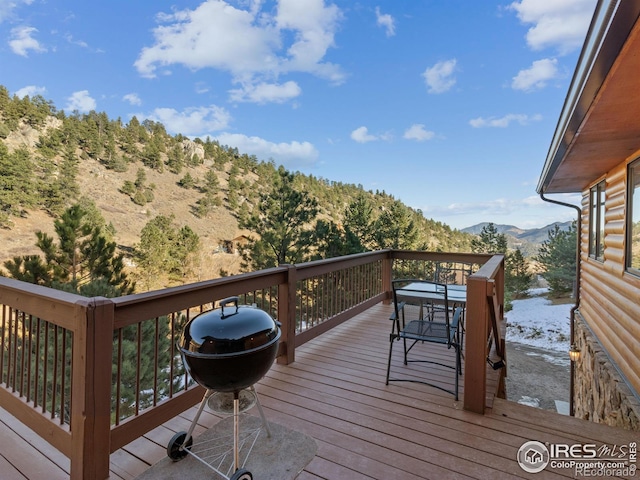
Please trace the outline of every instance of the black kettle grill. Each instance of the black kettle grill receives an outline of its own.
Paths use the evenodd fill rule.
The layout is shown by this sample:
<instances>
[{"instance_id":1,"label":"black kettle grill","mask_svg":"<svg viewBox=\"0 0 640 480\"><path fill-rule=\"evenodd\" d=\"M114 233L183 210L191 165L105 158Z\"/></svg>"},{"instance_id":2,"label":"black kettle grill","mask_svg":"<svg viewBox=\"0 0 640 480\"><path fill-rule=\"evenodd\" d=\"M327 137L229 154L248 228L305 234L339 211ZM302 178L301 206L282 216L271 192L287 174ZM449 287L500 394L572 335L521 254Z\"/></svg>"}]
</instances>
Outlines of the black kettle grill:
<instances>
[{"instance_id":1,"label":"black kettle grill","mask_svg":"<svg viewBox=\"0 0 640 480\"><path fill-rule=\"evenodd\" d=\"M231 297L220 301L220 308L201 313L188 322L185 327L178 345L186 370L197 383L207 389L196 415L188 432L179 432L172 438L167 450L168 456L176 462L189 454L196 456L190 451L193 443L192 434L204 406L212 395L227 392L233 394L234 436L234 473L230 478L211 466L219 474L231 480L252 480L252 474L239 466L238 437L239 433L238 418L240 411L239 401L240 391L247 389L254 394L264 426L269 434L268 427L253 385L265 376L276 358L280 336L280 324L264 311L255 307L238 305L238 297Z\"/></svg>"}]
</instances>

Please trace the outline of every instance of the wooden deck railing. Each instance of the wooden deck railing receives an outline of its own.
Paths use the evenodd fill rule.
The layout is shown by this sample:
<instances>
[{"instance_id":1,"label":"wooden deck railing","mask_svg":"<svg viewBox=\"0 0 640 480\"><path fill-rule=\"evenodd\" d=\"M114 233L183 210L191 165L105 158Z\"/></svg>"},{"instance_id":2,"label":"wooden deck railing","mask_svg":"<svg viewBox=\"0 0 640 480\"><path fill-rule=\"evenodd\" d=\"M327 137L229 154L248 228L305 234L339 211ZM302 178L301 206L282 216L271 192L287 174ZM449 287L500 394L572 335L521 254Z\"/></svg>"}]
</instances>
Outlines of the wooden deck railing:
<instances>
[{"instance_id":1,"label":"wooden deck railing","mask_svg":"<svg viewBox=\"0 0 640 480\"><path fill-rule=\"evenodd\" d=\"M466 339L465 357L464 400L464 409L478 413L484 414L486 403L486 382L487 360L490 354L491 347L490 342L494 344L496 352L505 360L504 340L501 336L501 327L504 311L504 255L495 255L476 272L467 278ZM479 384L484 387L478 389Z\"/></svg>"},{"instance_id":2,"label":"wooden deck railing","mask_svg":"<svg viewBox=\"0 0 640 480\"><path fill-rule=\"evenodd\" d=\"M109 475L109 454L194 405L202 396L202 388L193 382L183 370L176 344L185 323L223 298L238 295L245 304L256 304L282 323L282 331L278 362L289 363L295 360L295 348L381 301L390 301L391 278L409 274L427 279L445 274L449 280L467 283L469 296L467 330L486 347L488 317L484 314L472 314L472 309L486 309L487 282L493 282L500 311L503 297L503 262L500 256L386 250L294 265L290 265L151 292L112 299L83 297L0 277L0 404L11 413L71 459L71 479L103 479ZM468 375L480 375L470 365L474 360L486 365L478 347L471 348L468 335L466 360L465 398L484 398L485 382ZM473 300L481 290L485 300L483 306ZM469 409L482 412L475 403L470 403Z\"/></svg>"}]
</instances>

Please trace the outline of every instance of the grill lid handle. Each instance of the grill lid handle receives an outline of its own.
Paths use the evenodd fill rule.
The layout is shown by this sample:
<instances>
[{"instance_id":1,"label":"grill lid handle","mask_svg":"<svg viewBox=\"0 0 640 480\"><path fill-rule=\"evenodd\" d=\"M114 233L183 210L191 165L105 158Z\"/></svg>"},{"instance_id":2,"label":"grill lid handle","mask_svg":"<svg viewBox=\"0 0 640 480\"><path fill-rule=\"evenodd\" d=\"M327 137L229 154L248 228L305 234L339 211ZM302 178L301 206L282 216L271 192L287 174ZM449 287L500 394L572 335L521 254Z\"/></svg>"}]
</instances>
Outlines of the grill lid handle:
<instances>
[{"instance_id":1,"label":"grill lid handle","mask_svg":"<svg viewBox=\"0 0 640 480\"><path fill-rule=\"evenodd\" d=\"M229 297L220 301L221 315L222 318L225 318L224 307L231 303L235 303L236 309L237 310L233 313L238 313L238 308L239 308L238 304L239 300L238 296L233 296L235 297Z\"/></svg>"}]
</instances>

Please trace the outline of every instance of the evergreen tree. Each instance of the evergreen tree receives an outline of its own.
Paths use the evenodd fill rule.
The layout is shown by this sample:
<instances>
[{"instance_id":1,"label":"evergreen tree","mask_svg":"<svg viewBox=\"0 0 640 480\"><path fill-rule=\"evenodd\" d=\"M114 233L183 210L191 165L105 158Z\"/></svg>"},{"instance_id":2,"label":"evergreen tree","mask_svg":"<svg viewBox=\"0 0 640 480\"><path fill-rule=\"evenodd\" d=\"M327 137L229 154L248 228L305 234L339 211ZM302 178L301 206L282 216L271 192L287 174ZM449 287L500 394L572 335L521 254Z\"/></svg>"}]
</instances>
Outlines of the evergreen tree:
<instances>
[{"instance_id":1,"label":"evergreen tree","mask_svg":"<svg viewBox=\"0 0 640 480\"><path fill-rule=\"evenodd\" d=\"M178 185L182 187L182 188L189 189L195 188L195 180L188 171L183 177L182 179L178 181Z\"/></svg>"},{"instance_id":2,"label":"evergreen tree","mask_svg":"<svg viewBox=\"0 0 640 480\"><path fill-rule=\"evenodd\" d=\"M47 266L39 255L27 255L20 257L16 257L11 261L7 261L3 264L7 269L10 277L21 281L44 286L50 286L52 281L51 274Z\"/></svg>"},{"instance_id":3,"label":"evergreen tree","mask_svg":"<svg viewBox=\"0 0 640 480\"><path fill-rule=\"evenodd\" d=\"M107 240L100 227L91 225L85 217L87 212L77 204L68 208L54 224L59 243L51 236L40 231L36 232L37 240L36 245L44 254L44 261L35 256L17 257L3 264L13 277L25 280L30 279L43 285L85 295L89 291L91 296L99 295L111 297L132 293L133 286L124 272L123 254L116 254L116 244Z\"/></svg>"},{"instance_id":4,"label":"evergreen tree","mask_svg":"<svg viewBox=\"0 0 640 480\"><path fill-rule=\"evenodd\" d=\"M271 193L261 195L257 210L240 225L255 233L257 237L251 240L243 251L244 267L253 270L274 267L281 264L302 262L306 260L309 255L313 231L309 227L315 219L318 213L317 201L305 192L296 190L293 185L295 176L281 167L278 172L278 176Z\"/></svg>"},{"instance_id":5,"label":"evergreen tree","mask_svg":"<svg viewBox=\"0 0 640 480\"><path fill-rule=\"evenodd\" d=\"M352 232L358 239L364 250L372 250L375 244L374 233L373 206L368 196L361 192L348 206L344 214L345 228Z\"/></svg>"},{"instance_id":6,"label":"evergreen tree","mask_svg":"<svg viewBox=\"0 0 640 480\"><path fill-rule=\"evenodd\" d=\"M331 221L317 220L313 242L317 249L314 259L334 258L341 256L364 252L365 250L357 236L348 228L343 228Z\"/></svg>"},{"instance_id":7,"label":"evergreen tree","mask_svg":"<svg viewBox=\"0 0 640 480\"><path fill-rule=\"evenodd\" d=\"M53 189L57 192L56 198L52 198L48 206L49 210L55 213L60 213L62 209L72 201L77 199L80 193L80 188L77 179L79 168L79 160L76 155L74 144L65 145L63 158L61 162L58 174L51 184Z\"/></svg>"},{"instance_id":8,"label":"evergreen tree","mask_svg":"<svg viewBox=\"0 0 640 480\"><path fill-rule=\"evenodd\" d=\"M183 280L190 272L193 266L192 258L200 247L199 237L187 225L179 229L174 225L174 217L159 215L147 223L141 232L140 242L135 249L135 255L140 271L145 277L145 282L148 289L154 288L158 281L168 276L174 279Z\"/></svg>"},{"instance_id":9,"label":"evergreen tree","mask_svg":"<svg viewBox=\"0 0 640 480\"><path fill-rule=\"evenodd\" d=\"M153 201L154 199L154 195L153 191L155 188L155 184L147 185L145 183L147 178L145 170L143 168L139 168L136 173L136 179L134 183L129 180L126 180L121 188L121 192L129 195L134 203L142 206Z\"/></svg>"},{"instance_id":10,"label":"evergreen tree","mask_svg":"<svg viewBox=\"0 0 640 480\"><path fill-rule=\"evenodd\" d=\"M181 143L177 143L169 150L166 163L168 168L170 172L177 174L181 173L182 169L183 169L185 164L183 147Z\"/></svg>"},{"instance_id":11,"label":"evergreen tree","mask_svg":"<svg viewBox=\"0 0 640 480\"><path fill-rule=\"evenodd\" d=\"M198 200L195 212L198 217L204 217L215 207L220 206L221 201L217 194L219 190L219 181L216 172L212 169L208 169L205 175L203 185L201 186L201 190L204 194L202 198Z\"/></svg>"},{"instance_id":12,"label":"evergreen tree","mask_svg":"<svg viewBox=\"0 0 640 480\"><path fill-rule=\"evenodd\" d=\"M33 175L34 166L29 156L29 152L25 148L21 148L10 154L4 143L0 143L0 214L5 214L7 219L11 215L24 215L27 209L35 206L37 202L35 191L35 183Z\"/></svg>"},{"instance_id":13,"label":"evergreen tree","mask_svg":"<svg viewBox=\"0 0 640 480\"><path fill-rule=\"evenodd\" d=\"M481 232L478 238L474 238L471 243L471 248L474 253L499 254L505 254L507 251L507 240L505 235L498 233L496 226L492 223L489 223L483 227Z\"/></svg>"},{"instance_id":14,"label":"evergreen tree","mask_svg":"<svg viewBox=\"0 0 640 480\"><path fill-rule=\"evenodd\" d=\"M526 261L520 249L518 248L514 251L509 253L505 260L505 284L508 286L509 290L515 299L519 298L525 294L529 289L533 281L533 274L529 272L529 269Z\"/></svg>"},{"instance_id":15,"label":"evergreen tree","mask_svg":"<svg viewBox=\"0 0 640 480\"><path fill-rule=\"evenodd\" d=\"M418 235L418 231L411 211L399 201L394 201L389 208L385 209L374 223L374 231L373 235L377 249L406 249L410 250L415 248Z\"/></svg>"},{"instance_id":16,"label":"evergreen tree","mask_svg":"<svg viewBox=\"0 0 640 480\"><path fill-rule=\"evenodd\" d=\"M575 221L568 230L561 230L557 224L554 229L549 231L547 240L545 240L540 248L537 258L543 269L542 277L549 283L550 296L562 296L573 291L576 274L576 257L577 239L576 226Z\"/></svg>"},{"instance_id":17,"label":"evergreen tree","mask_svg":"<svg viewBox=\"0 0 640 480\"><path fill-rule=\"evenodd\" d=\"M153 136L148 143L146 143L140 155L143 164L149 168L161 172L163 171L163 165L161 157L161 151L158 137Z\"/></svg>"}]
</instances>

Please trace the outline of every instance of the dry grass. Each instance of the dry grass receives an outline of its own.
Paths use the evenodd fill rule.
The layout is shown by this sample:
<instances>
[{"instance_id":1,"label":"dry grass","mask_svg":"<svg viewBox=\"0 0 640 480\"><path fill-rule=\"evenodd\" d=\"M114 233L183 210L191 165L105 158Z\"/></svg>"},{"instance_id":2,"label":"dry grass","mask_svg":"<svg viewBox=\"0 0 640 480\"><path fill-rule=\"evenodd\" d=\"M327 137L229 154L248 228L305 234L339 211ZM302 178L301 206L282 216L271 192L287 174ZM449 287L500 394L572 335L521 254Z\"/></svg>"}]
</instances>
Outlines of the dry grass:
<instances>
[{"instance_id":1,"label":"dry grass","mask_svg":"<svg viewBox=\"0 0 640 480\"><path fill-rule=\"evenodd\" d=\"M139 242L140 232L147 222L158 215L173 216L178 227L187 225L199 235L202 249L193 276L184 281L196 281L218 277L221 268L230 273L239 273L240 257L233 254L217 253L217 247L225 240L231 240L246 232L239 229L236 219L225 206L217 207L206 218L198 218L190 212L201 195L196 189L187 190L176 184L186 172L177 175L166 171L162 173L145 168L147 179L145 185L155 184L154 201L144 206L136 205L127 194L121 193L120 189L126 180L135 181L136 173L141 164L130 165L128 171L123 173L107 169L99 163L91 159L81 161L78 177L81 194L93 200L102 213L107 223L112 223L116 230L116 241L123 251L128 252ZM31 211L26 218L12 218L14 223L11 229L0 229L0 261L23 255L41 253L35 245L37 229L53 235L53 218L43 211ZM194 178L202 178L210 164L188 170ZM222 190L226 189L227 179L224 172L219 176ZM160 280L158 286L167 286L168 282Z\"/></svg>"}]
</instances>

